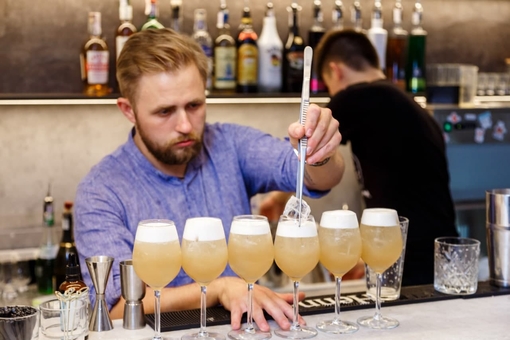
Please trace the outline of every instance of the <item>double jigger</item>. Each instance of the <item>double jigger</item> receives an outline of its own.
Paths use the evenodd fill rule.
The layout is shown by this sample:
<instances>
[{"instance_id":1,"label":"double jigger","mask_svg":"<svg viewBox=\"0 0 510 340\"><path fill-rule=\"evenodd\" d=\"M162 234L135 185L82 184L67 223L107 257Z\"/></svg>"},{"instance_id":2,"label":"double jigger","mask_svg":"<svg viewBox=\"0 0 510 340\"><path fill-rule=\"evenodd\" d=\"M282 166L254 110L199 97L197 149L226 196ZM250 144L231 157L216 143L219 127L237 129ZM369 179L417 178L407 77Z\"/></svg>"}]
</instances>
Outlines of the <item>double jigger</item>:
<instances>
[{"instance_id":1,"label":"double jigger","mask_svg":"<svg viewBox=\"0 0 510 340\"><path fill-rule=\"evenodd\" d=\"M89 326L89 330L96 332L108 331L114 328L109 315L108 307L106 303L105 294L107 282L109 277L114 258L107 256L94 256L92 257L86 258L86 264L95 288L96 296L95 304L93 310L90 320Z\"/></svg>"}]
</instances>

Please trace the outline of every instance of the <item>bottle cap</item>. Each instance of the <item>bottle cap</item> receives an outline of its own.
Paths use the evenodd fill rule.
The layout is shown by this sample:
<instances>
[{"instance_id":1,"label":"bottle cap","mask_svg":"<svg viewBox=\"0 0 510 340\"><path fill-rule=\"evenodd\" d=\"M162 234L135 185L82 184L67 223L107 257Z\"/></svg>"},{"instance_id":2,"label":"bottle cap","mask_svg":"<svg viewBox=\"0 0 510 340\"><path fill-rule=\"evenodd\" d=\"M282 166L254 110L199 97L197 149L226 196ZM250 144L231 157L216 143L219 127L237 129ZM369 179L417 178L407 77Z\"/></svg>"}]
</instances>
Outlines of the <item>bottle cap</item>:
<instances>
[{"instance_id":1,"label":"bottle cap","mask_svg":"<svg viewBox=\"0 0 510 340\"><path fill-rule=\"evenodd\" d=\"M68 210L70 210L73 206L73 202L71 201L65 201L64 204L64 208Z\"/></svg>"},{"instance_id":2,"label":"bottle cap","mask_svg":"<svg viewBox=\"0 0 510 340\"><path fill-rule=\"evenodd\" d=\"M80 266L77 259L77 255L74 253L70 253L69 255L68 262L66 266L66 276L77 276L81 275Z\"/></svg>"}]
</instances>

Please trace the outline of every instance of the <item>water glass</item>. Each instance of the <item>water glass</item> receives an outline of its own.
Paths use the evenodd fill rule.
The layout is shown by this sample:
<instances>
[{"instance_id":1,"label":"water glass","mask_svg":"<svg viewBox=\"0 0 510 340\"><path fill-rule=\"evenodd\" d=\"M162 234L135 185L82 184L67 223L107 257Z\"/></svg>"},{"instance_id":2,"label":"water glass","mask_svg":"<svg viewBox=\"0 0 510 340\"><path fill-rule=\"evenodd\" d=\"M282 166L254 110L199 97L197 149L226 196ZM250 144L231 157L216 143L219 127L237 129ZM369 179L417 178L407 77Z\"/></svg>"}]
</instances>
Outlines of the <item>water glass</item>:
<instances>
[{"instance_id":1,"label":"water glass","mask_svg":"<svg viewBox=\"0 0 510 340\"><path fill-rule=\"evenodd\" d=\"M477 289L480 247L480 241L475 239L460 237L441 237L435 239L435 247L434 254L435 258L434 281L434 289L442 293L456 295L467 295L474 294Z\"/></svg>"},{"instance_id":2,"label":"water glass","mask_svg":"<svg viewBox=\"0 0 510 340\"><path fill-rule=\"evenodd\" d=\"M41 334L46 338L63 340L82 339L88 332L88 306L86 302L80 299L64 302L63 302L56 299L44 302L39 305L40 315L39 317Z\"/></svg>"}]
</instances>

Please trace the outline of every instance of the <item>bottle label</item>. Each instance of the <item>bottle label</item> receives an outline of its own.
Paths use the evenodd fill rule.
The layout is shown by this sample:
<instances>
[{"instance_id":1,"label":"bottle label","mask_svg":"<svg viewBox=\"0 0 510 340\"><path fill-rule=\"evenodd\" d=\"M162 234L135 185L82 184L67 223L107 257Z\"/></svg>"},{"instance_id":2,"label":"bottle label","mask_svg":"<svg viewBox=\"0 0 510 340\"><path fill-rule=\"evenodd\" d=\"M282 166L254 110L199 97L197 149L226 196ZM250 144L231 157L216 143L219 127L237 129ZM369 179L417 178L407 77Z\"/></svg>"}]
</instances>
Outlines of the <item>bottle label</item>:
<instances>
[{"instance_id":1,"label":"bottle label","mask_svg":"<svg viewBox=\"0 0 510 340\"><path fill-rule=\"evenodd\" d=\"M413 12L412 15L412 25L416 26L421 24L421 13L419 12Z\"/></svg>"},{"instance_id":2,"label":"bottle label","mask_svg":"<svg viewBox=\"0 0 510 340\"><path fill-rule=\"evenodd\" d=\"M65 219L62 219L62 230L64 231L68 231L70 228L70 222L67 218L63 218Z\"/></svg>"},{"instance_id":3,"label":"bottle label","mask_svg":"<svg viewBox=\"0 0 510 340\"><path fill-rule=\"evenodd\" d=\"M282 51L279 47L275 46L261 46L260 49L261 49L260 54L261 52L259 67L259 85L262 87L269 87L276 90L281 87L281 79L282 57Z\"/></svg>"},{"instance_id":4,"label":"bottle label","mask_svg":"<svg viewBox=\"0 0 510 340\"><path fill-rule=\"evenodd\" d=\"M289 72L300 72L302 73L304 62L304 53L301 51L297 51L295 52L289 52L287 55L287 59L289 67Z\"/></svg>"},{"instance_id":5,"label":"bottle label","mask_svg":"<svg viewBox=\"0 0 510 340\"><path fill-rule=\"evenodd\" d=\"M396 24L401 24L402 22L402 10L399 8L394 8L393 11L393 22Z\"/></svg>"},{"instance_id":6,"label":"bottle label","mask_svg":"<svg viewBox=\"0 0 510 340\"><path fill-rule=\"evenodd\" d=\"M239 47L238 56L239 65L238 66L238 84L243 85L257 85L258 67L258 51L256 46L252 44L244 44Z\"/></svg>"},{"instance_id":7,"label":"bottle label","mask_svg":"<svg viewBox=\"0 0 510 340\"><path fill-rule=\"evenodd\" d=\"M41 247L39 251L39 258L47 260L55 259L57 255L59 247L58 245L45 245Z\"/></svg>"},{"instance_id":8,"label":"bottle label","mask_svg":"<svg viewBox=\"0 0 510 340\"><path fill-rule=\"evenodd\" d=\"M215 87L220 89L227 88L235 88L235 81L236 59L236 49L233 45L232 47L216 47L214 51L215 59Z\"/></svg>"},{"instance_id":9,"label":"bottle label","mask_svg":"<svg viewBox=\"0 0 510 340\"><path fill-rule=\"evenodd\" d=\"M117 36L116 39L116 58L118 59L124 45L129 38L131 36Z\"/></svg>"},{"instance_id":10,"label":"bottle label","mask_svg":"<svg viewBox=\"0 0 510 340\"><path fill-rule=\"evenodd\" d=\"M87 83L92 85L95 84L108 84L109 56L109 51L86 51L86 65L87 79Z\"/></svg>"}]
</instances>

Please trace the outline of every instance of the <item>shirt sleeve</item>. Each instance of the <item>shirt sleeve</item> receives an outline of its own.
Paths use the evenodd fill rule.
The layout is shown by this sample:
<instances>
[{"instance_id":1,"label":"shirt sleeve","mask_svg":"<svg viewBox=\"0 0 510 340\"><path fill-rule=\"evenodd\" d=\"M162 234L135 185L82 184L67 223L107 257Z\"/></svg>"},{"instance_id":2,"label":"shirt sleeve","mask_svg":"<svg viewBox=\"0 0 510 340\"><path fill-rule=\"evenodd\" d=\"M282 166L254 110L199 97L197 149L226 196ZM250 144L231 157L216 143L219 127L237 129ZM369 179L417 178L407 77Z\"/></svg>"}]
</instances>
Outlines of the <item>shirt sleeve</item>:
<instances>
[{"instance_id":1,"label":"shirt sleeve","mask_svg":"<svg viewBox=\"0 0 510 340\"><path fill-rule=\"evenodd\" d=\"M109 256L114 258L109 278L107 283L105 295L109 310L118 302L121 295L120 270L119 263L124 260L132 258L132 250L134 237L127 227L121 216L123 210L121 202L112 190L97 177L92 180L86 180L79 185L75 202L75 240L80 259L81 270L84 281L89 288L92 306L95 300L95 289L84 259L94 256Z\"/></svg>"},{"instance_id":2,"label":"shirt sleeve","mask_svg":"<svg viewBox=\"0 0 510 340\"><path fill-rule=\"evenodd\" d=\"M289 192L296 191L298 160L289 141L276 138L268 134L253 128L245 126L230 125L226 124L232 134L242 173L250 196L260 193L264 193L275 190ZM328 193L329 191L324 191L310 190L304 186L302 194L314 198L318 198Z\"/></svg>"}]
</instances>

